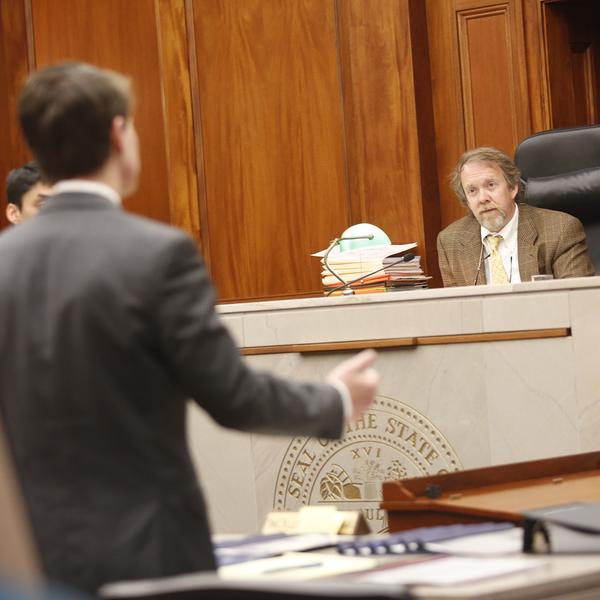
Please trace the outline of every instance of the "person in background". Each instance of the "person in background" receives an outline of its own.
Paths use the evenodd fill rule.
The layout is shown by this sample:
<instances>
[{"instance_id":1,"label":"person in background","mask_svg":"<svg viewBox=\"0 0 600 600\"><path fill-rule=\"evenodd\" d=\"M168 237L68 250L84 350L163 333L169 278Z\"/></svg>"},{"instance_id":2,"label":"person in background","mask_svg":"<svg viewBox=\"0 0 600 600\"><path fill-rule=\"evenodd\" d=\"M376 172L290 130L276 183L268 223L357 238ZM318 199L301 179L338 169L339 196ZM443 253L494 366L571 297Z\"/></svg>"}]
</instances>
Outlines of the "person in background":
<instances>
[{"instance_id":1,"label":"person in background","mask_svg":"<svg viewBox=\"0 0 600 600\"><path fill-rule=\"evenodd\" d=\"M36 215L51 192L51 187L45 179L36 162L32 161L13 170L8 174L6 182L6 194L7 198L6 215L9 222L13 224L18 224Z\"/></svg>"},{"instance_id":2,"label":"person in background","mask_svg":"<svg viewBox=\"0 0 600 600\"><path fill-rule=\"evenodd\" d=\"M122 211L121 199L135 192L141 167L130 80L120 74L83 63L64 63L46 68L30 76L22 92L18 108L22 131L42 170L54 181L53 194L37 216L25 226L8 229L0 237L0 404L46 577L93 593L103 583L216 569L204 500L186 442L186 405L191 397L221 425L245 431L292 436L341 437L349 419L358 418L373 402L379 381L371 349L342 362L327 377L327 383L300 383L249 368L215 310L215 295L205 267L192 240L180 230Z\"/></svg>"},{"instance_id":3,"label":"person in background","mask_svg":"<svg viewBox=\"0 0 600 600\"><path fill-rule=\"evenodd\" d=\"M548 274L556 278L578 277L595 275L595 270L587 251L585 232L580 221L568 214L518 203L520 174L514 162L500 150L488 147L481 147L463 153L451 177L452 187L460 202L470 210L470 214L451 224L438 235L437 243L439 264L444 286L514 283L531 280L532 275Z\"/></svg>"}]
</instances>

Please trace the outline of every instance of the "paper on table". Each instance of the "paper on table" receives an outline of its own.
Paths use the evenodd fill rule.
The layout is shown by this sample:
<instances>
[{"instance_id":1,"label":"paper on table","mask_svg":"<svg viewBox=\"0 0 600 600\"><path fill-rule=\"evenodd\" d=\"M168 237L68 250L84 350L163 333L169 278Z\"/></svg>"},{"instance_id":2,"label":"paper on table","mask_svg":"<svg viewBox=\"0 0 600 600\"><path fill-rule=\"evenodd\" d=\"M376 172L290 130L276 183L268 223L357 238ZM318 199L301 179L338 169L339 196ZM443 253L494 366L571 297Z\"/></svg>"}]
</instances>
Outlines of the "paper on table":
<instances>
[{"instance_id":1,"label":"paper on table","mask_svg":"<svg viewBox=\"0 0 600 600\"><path fill-rule=\"evenodd\" d=\"M339 536L326 533L313 533L311 534L296 534L292 535L284 534L249 536L216 545L215 550L218 565L223 566L280 555L285 553L316 549L335 545Z\"/></svg>"},{"instance_id":2,"label":"paper on table","mask_svg":"<svg viewBox=\"0 0 600 600\"><path fill-rule=\"evenodd\" d=\"M329 554L305 552L287 553L281 556L258 560L222 567L218 569L219 576L224 579L305 580L364 570L372 568L376 565L375 559L371 558L342 556L338 554Z\"/></svg>"},{"instance_id":3,"label":"paper on table","mask_svg":"<svg viewBox=\"0 0 600 600\"><path fill-rule=\"evenodd\" d=\"M370 259L382 259L392 255L406 251L416 247L417 243L411 243L399 245L388 245L368 246L363 248L341 252L338 246L334 247L329 256L328 261L358 261ZM325 257L326 249L311 255L317 257Z\"/></svg>"},{"instance_id":4,"label":"paper on table","mask_svg":"<svg viewBox=\"0 0 600 600\"><path fill-rule=\"evenodd\" d=\"M404 565L376 570L359 577L358 581L382 584L439 585L454 585L518 572L545 566L547 561L540 559L527 557L509 558L478 558L453 557L435 559L412 565Z\"/></svg>"}]
</instances>

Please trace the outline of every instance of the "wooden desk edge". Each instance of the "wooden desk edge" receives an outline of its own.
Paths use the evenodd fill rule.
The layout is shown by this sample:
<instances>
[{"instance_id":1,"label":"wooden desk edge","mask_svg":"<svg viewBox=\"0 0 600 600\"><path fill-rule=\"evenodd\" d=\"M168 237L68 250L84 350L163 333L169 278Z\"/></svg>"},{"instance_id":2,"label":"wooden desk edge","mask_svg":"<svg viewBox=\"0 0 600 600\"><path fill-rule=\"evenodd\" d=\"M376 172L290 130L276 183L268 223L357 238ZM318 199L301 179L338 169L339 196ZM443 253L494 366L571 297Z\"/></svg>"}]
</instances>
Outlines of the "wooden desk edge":
<instances>
[{"instance_id":1,"label":"wooden desk edge","mask_svg":"<svg viewBox=\"0 0 600 600\"><path fill-rule=\"evenodd\" d=\"M240 348L241 354L246 356L253 355L293 353L334 352L361 350L368 348L380 349L403 348L413 348L427 345L473 343L505 341L567 337L571 336L571 329L567 327L557 328L464 334L375 339L357 340L338 342L327 342L250 346Z\"/></svg>"}]
</instances>

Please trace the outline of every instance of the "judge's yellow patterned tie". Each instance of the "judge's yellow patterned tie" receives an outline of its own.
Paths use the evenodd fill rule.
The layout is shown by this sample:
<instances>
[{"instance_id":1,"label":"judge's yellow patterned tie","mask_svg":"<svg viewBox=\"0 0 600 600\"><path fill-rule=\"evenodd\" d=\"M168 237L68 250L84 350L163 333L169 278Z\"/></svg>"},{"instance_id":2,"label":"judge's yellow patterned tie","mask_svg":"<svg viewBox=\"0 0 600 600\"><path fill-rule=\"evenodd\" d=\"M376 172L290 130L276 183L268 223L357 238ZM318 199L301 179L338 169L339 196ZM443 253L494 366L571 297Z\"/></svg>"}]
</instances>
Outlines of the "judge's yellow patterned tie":
<instances>
[{"instance_id":1,"label":"judge's yellow patterned tie","mask_svg":"<svg viewBox=\"0 0 600 600\"><path fill-rule=\"evenodd\" d=\"M498 235L489 235L486 237L491 251L491 272L492 284L505 284L509 282L502 258L498 249L499 243L502 241L503 237Z\"/></svg>"}]
</instances>

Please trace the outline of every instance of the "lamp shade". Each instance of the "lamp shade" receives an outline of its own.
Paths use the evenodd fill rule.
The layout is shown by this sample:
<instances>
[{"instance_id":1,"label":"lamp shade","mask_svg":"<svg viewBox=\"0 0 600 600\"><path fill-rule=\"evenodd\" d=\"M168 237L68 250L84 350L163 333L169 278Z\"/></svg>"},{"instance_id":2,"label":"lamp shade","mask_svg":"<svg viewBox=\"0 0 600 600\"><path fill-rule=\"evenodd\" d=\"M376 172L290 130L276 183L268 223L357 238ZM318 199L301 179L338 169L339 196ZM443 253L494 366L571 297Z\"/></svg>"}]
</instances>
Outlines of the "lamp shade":
<instances>
[{"instance_id":1,"label":"lamp shade","mask_svg":"<svg viewBox=\"0 0 600 600\"><path fill-rule=\"evenodd\" d=\"M340 251L354 250L370 246L391 245L391 240L383 230L373 224L367 223L360 223L347 228L340 237L365 236L365 239L346 240L340 241ZM370 234L373 239L366 239Z\"/></svg>"}]
</instances>

